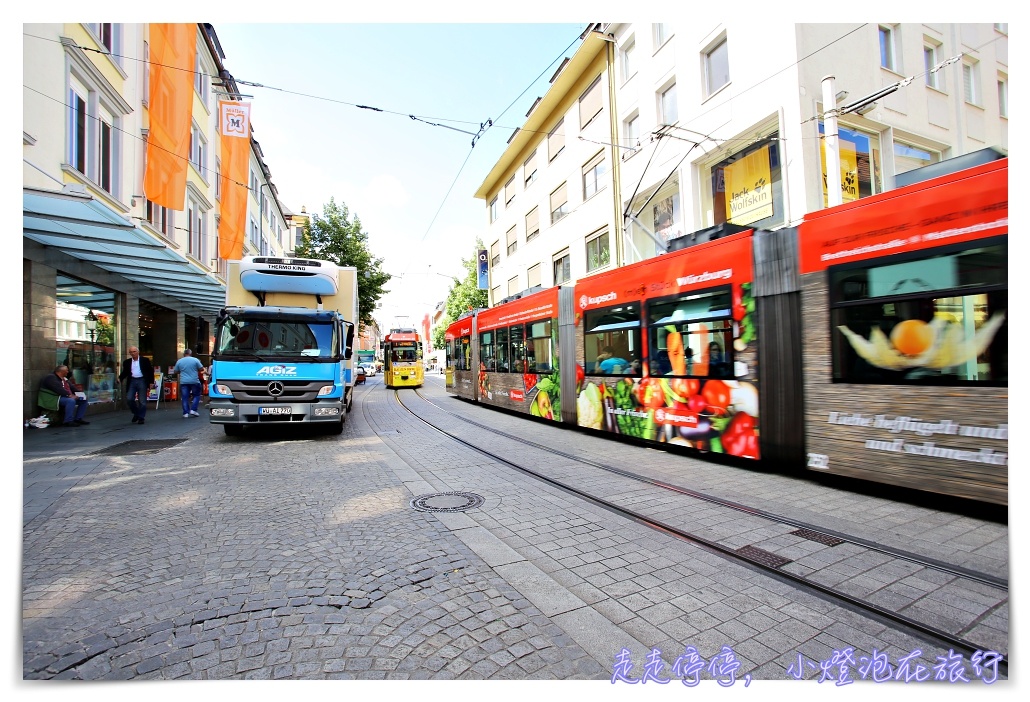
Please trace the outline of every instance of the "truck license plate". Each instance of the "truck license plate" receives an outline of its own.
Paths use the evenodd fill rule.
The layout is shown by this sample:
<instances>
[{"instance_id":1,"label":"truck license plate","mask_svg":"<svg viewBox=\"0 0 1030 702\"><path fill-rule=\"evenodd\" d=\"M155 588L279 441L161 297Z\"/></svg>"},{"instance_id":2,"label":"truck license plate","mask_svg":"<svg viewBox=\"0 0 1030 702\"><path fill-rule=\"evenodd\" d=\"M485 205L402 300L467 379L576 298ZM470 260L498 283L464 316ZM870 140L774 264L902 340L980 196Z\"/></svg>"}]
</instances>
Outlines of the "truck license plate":
<instances>
[{"instance_id":1,"label":"truck license plate","mask_svg":"<svg viewBox=\"0 0 1030 702\"><path fill-rule=\"evenodd\" d=\"M292 407L286 406L281 407L263 407L259 408L259 414L266 415L285 415L292 414Z\"/></svg>"}]
</instances>

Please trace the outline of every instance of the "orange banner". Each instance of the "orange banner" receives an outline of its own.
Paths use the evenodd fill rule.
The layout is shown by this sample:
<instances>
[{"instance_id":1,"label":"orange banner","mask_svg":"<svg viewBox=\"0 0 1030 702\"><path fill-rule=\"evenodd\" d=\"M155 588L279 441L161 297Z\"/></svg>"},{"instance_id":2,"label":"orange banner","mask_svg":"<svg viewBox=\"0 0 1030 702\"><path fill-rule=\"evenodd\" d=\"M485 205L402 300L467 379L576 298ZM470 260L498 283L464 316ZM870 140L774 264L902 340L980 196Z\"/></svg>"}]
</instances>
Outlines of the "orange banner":
<instances>
[{"instance_id":1,"label":"orange banner","mask_svg":"<svg viewBox=\"0 0 1030 702\"><path fill-rule=\"evenodd\" d=\"M184 210L187 168L189 154L197 28L196 24L156 24L150 24L150 65L149 128L144 179L144 192L149 200L172 210Z\"/></svg>"},{"instance_id":2,"label":"orange banner","mask_svg":"<svg viewBox=\"0 0 1030 702\"><path fill-rule=\"evenodd\" d=\"M220 183L221 202L219 225L219 257L228 260L237 260L242 258L246 232L246 221L250 152L250 135L249 104L232 101L219 101L219 120L221 163Z\"/></svg>"}]
</instances>

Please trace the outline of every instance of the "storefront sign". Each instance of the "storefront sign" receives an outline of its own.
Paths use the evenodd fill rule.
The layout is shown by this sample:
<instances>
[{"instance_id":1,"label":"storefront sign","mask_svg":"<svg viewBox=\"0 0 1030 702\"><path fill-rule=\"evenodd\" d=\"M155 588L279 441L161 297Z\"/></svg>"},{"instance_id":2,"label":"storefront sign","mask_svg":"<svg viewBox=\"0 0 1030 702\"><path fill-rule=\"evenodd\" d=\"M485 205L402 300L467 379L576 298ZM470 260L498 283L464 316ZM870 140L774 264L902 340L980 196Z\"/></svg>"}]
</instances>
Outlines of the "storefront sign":
<instances>
[{"instance_id":1,"label":"storefront sign","mask_svg":"<svg viewBox=\"0 0 1030 702\"><path fill-rule=\"evenodd\" d=\"M859 199L859 189L858 160L856 144L841 138L838 141L839 146L840 178L843 203L851 202ZM824 203L824 208L829 206L827 187L828 178L826 160L825 142L820 139L820 148Z\"/></svg>"}]
</instances>

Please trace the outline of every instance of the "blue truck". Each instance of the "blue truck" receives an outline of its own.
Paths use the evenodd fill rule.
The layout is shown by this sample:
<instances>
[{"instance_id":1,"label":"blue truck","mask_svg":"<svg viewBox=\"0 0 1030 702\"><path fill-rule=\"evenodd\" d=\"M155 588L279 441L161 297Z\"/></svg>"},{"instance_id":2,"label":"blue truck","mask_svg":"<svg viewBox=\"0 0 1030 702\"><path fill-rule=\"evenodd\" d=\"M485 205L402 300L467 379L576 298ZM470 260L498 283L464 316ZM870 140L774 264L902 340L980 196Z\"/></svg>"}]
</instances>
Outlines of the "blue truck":
<instances>
[{"instance_id":1,"label":"blue truck","mask_svg":"<svg viewBox=\"0 0 1030 702\"><path fill-rule=\"evenodd\" d=\"M226 435L239 435L248 427L321 424L332 433L341 433L353 400L355 362L352 349L358 314L357 268L338 266L331 262L312 259L264 257L251 257L229 262L225 308L221 310L216 327L209 388L210 422L223 425Z\"/></svg>"}]
</instances>

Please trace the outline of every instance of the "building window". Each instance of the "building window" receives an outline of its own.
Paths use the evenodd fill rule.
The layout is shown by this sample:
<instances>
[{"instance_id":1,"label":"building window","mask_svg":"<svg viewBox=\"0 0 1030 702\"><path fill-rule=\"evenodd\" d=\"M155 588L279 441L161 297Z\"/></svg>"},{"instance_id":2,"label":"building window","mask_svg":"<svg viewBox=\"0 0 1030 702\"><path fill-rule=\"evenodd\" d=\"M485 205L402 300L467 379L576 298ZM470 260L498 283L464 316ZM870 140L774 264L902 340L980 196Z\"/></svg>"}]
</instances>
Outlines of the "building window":
<instances>
[{"instance_id":1,"label":"building window","mask_svg":"<svg viewBox=\"0 0 1030 702\"><path fill-rule=\"evenodd\" d=\"M109 116L103 114L98 122L99 132L97 182L107 192L112 191L114 158L113 149L113 134Z\"/></svg>"},{"instance_id":2,"label":"building window","mask_svg":"<svg viewBox=\"0 0 1030 702\"><path fill-rule=\"evenodd\" d=\"M194 88L196 93L201 99L202 103L206 106L208 103L208 88L209 76L207 75L201 60L200 52L198 51L195 61Z\"/></svg>"},{"instance_id":3,"label":"building window","mask_svg":"<svg viewBox=\"0 0 1030 702\"><path fill-rule=\"evenodd\" d=\"M563 131L563 120L561 120L549 134L547 139L548 149L548 155L549 161L553 160L564 148L565 139Z\"/></svg>"},{"instance_id":4,"label":"building window","mask_svg":"<svg viewBox=\"0 0 1030 702\"><path fill-rule=\"evenodd\" d=\"M655 50L659 49L668 41L672 34L672 25L668 23L653 24L653 29L655 44Z\"/></svg>"},{"instance_id":5,"label":"building window","mask_svg":"<svg viewBox=\"0 0 1030 702\"><path fill-rule=\"evenodd\" d=\"M606 230L590 238L586 242L586 249L587 271L589 273L609 265L610 261L609 234L607 230Z\"/></svg>"},{"instance_id":6,"label":"building window","mask_svg":"<svg viewBox=\"0 0 1030 702\"><path fill-rule=\"evenodd\" d=\"M895 32L893 27L880 25L879 28L879 42L881 66L897 73L899 69L896 59L897 55L895 41Z\"/></svg>"},{"instance_id":7,"label":"building window","mask_svg":"<svg viewBox=\"0 0 1030 702\"><path fill-rule=\"evenodd\" d=\"M494 196L489 204L489 220L491 223L497 220L498 214L498 197Z\"/></svg>"},{"instance_id":8,"label":"building window","mask_svg":"<svg viewBox=\"0 0 1030 702\"><path fill-rule=\"evenodd\" d=\"M505 185L504 190L506 208L510 204L513 199L515 195L515 186L514 188L515 175L512 175Z\"/></svg>"},{"instance_id":9,"label":"building window","mask_svg":"<svg viewBox=\"0 0 1030 702\"><path fill-rule=\"evenodd\" d=\"M997 82L998 92L999 114L1001 117L1008 118L1008 108L1007 104L1008 100L1007 91L1007 76L1003 75L999 75Z\"/></svg>"},{"instance_id":10,"label":"building window","mask_svg":"<svg viewBox=\"0 0 1030 702\"><path fill-rule=\"evenodd\" d=\"M634 58L635 42L632 37L620 48L620 65L623 84L628 80L636 73L636 66Z\"/></svg>"},{"instance_id":11,"label":"building window","mask_svg":"<svg viewBox=\"0 0 1030 702\"><path fill-rule=\"evenodd\" d=\"M536 180L538 172L537 168L536 159L537 152L534 150L533 154L524 162L524 185L527 187Z\"/></svg>"},{"instance_id":12,"label":"building window","mask_svg":"<svg viewBox=\"0 0 1030 702\"><path fill-rule=\"evenodd\" d=\"M516 251L517 247L517 234L516 227L512 226L506 233L507 254L510 255Z\"/></svg>"},{"instance_id":13,"label":"building window","mask_svg":"<svg viewBox=\"0 0 1030 702\"><path fill-rule=\"evenodd\" d=\"M518 282L518 278L517 276L508 280L507 287L509 297L519 292Z\"/></svg>"},{"instance_id":14,"label":"building window","mask_svg":"<svg viewBox=\"0 0 1030 702\"><path fill-rule=\"evenodd\" d=\"M171 239L173 236L173 212L163 206L155 204L148 199L146 202L146 218L149 223L166 238Z\"/></svg>"},{"instance_id":15,"label":"building window","mask_svg":"<svg viewBox=\"0 0 1030 702\"><path fill-rule=\"evenodd\" d=\"M936 45L924 45L923 54L924 52L924 69L926 72L926 86L936 89L941 90L940 79L941 75L939 71L931 70L938 64L938 48Z\"/></svg>"},{"instance_id":16,"label":"building window","mask_svg":"<svg viewBox=\"0 0 1030 702\"><path fill-rule=\"evenodd\" d=\"M569 250L565 249L564 251L554 256L553 261L554 285L558 285L563 284L571 280L570 259Z\"/></svg>"},{"instance_id":17,"label":"building window","mask_svg":"<svg viewBox=\"0 0 1030 702\"><path fill-rule=\"evenodd\" d=\"M623 159L635 153L640 146L639 122L639 115L636 114L626 119L623 124L623 136L625 141L624 145L632 148L622 149Z\"/></svg>"},{"instance_id":18,"label":"building window","mask_svg":"<svg viewBox=\"0 0 1030 702\"><path fill-rule=\"evenodd\" d=\"M295 243L294 245L295 249L303 245L304 226L297 226L294 231L295 233Z\"/></svg>"},{"instance_id":19,"label":"building window","mask_svg":"<svg viewBox=\"0 0 1030 702\"><path fill-rule=\"evenodd\" d=\"M678 107L676 97L676 85L673 84L660 93L660 114L663 123L667 125L675 124L678 120Z\"/></svg>"},{"instance_id":20,"label":"building window","mask_svg":"<svg viewBox=\"0 0 1030 702\"><path fill-rule=\"evenodd\" d=\"M598 76L582 95L579 100L580 129L584 129L603 109L602 96L602 89L600 76Z\"/></svg>"},{"instance_id":21,"label":"building window","mask_svg":"<svg viewBox=\"0 0 1030 702\"><path fill-rule=\"evenodd\" d=\"M537 286L541 285L541 264L538 263L531 267L527 271L527 278L528 288L532 289Z\"/></svg>"},{"instance_id":22,"label":"building window","mask_svg":"<svg viewBox=\"0 0 1030 702\"><path fill-rule=\"evenodd\" d=\"M607 166L603 150L597 153L592 159L583 166L582 171L584 200L590 197L600 189L602 185L602 177L607 170Z\"/></svg>"},{"instance_id":23,"label":"building window","mask_svg":"<svg viewBox=\"0 0 1030 702\"><path fill-rule=\"evenodd\" d=\"M192 124L190 134L190 161L204 180L206 181L208 177L206 170L207 146L206 140L201 129L196 124Z\"/></svg>"},{"instance_id":24,"label":"building window","mask_svg":"<svg viewBox=\"0 0 1030 702\"><path fill-rule=\"evenodd\" d=\"M253 246L257 247L259 242L259 230L258 225L255 219L252 216L250 219L250 224L249 241Z\"/></svg>"},{"instance_id":25,"label":"building window","mask_svg":"<svg viewBox=\"0 0 1030 702\"><path fill-rule=\"evenodd\" d=\"M728 42L724 37L716 46L705 52L704 61L707 96L711 96L729 83Z\"/></svg>"},{"instance_id":26,"label":"building window","mask_svg":"<svg viewBox=\"0 0 1030 702\"><path fill-rule=\"evenodd\" d=\"M567 201L566 183L563 183L559 188L552 192L550 196L551 218L551 224L555 223L567 215L569 211Z\"/></svg>"},{"instance_id":27,"label":"building window","mask_svg":"<svg viewBox=\"0 0 1030 702\"><path fill-rule=\"evenodd\" d=\"M1007 384L1007 324L1002 321L1007 310L1008 240L1000 238L932 249L914 256L881 258L829 269L832 367L834 381L852 383L944 385ZM935 354L934 339L946 339L949 349L977 348L980 353L947 363L890 368L869 363L855 350L874 334L881 334L893 354L910 358Z\"/></svg>"},{"instance_id":28,"label":"building window","mask_svg":"<svg viewBox=\"0 0 1030 702\"><path fill-rule=\"evenodd\" d=\"M188 233L188 253L194 258L199 261L203 261L203 242L205 226L205 216L196 203L187 197Z\"/></svg>"},{"instance_id":29,"label":"building window","mask_svg":"<svg viewBox=\"0 0 1030 702\"><path fill-rule=\"evenodd\" d=\"M500 242L498 241L491 245L490 253L491 259L490 263L491 269L495 267L499 264L500 260Z\"/></svg>"},{"instance_id":30,"label":"building window","mask_svg":"<svg viewBox=\"0 0 1030 702\"><path fill-rule=\"evenodd\" d=\"M492 304L497 305L502 298L501 293L501 288L499 285L491 289L491 296Z\"/></svg>"},{"instance_id":31,"label":"building window","mask_svg":"<svg viewBox=\"0 0 1030 702\"><path fill-rule=\"evenodd\" d=\"M980 105L980 92L978 71L978 67L977 63L967 60L962 65L964 101L970 104L976 105Z\"/></svg>"},{"instance_id":32,"label":"building window","mask_svg":"<svg viewBox=\"0 0 1030 702\"><path fill-rule=\"evenodd\" d=\"M68 160L69 164L81 173L86 174L86 102L84 98L79 96L73 88L69 93L69 151Z\"/></svg>"},{"instance_id":33,"label":"building window","mask_svg":"<svg viewBox=\"0 0 1030 702\"><path fill-rule=\"evenodd\" d=\"M895 175L941 161L941 153L922 147L908 144L895 140L894 147Z\"/></svg>"},{"instance_id":34,"label":"building window","mask_svg":"<svg viewBox=\"0 0 1030 702\"><path fill-rule=\"evenodd\" d=\"M527 243L539 235L540 228L539 224L538 207L534 207L526 216L525 220L526 228L526 239Z\"/></svg>"}]
</instances>

